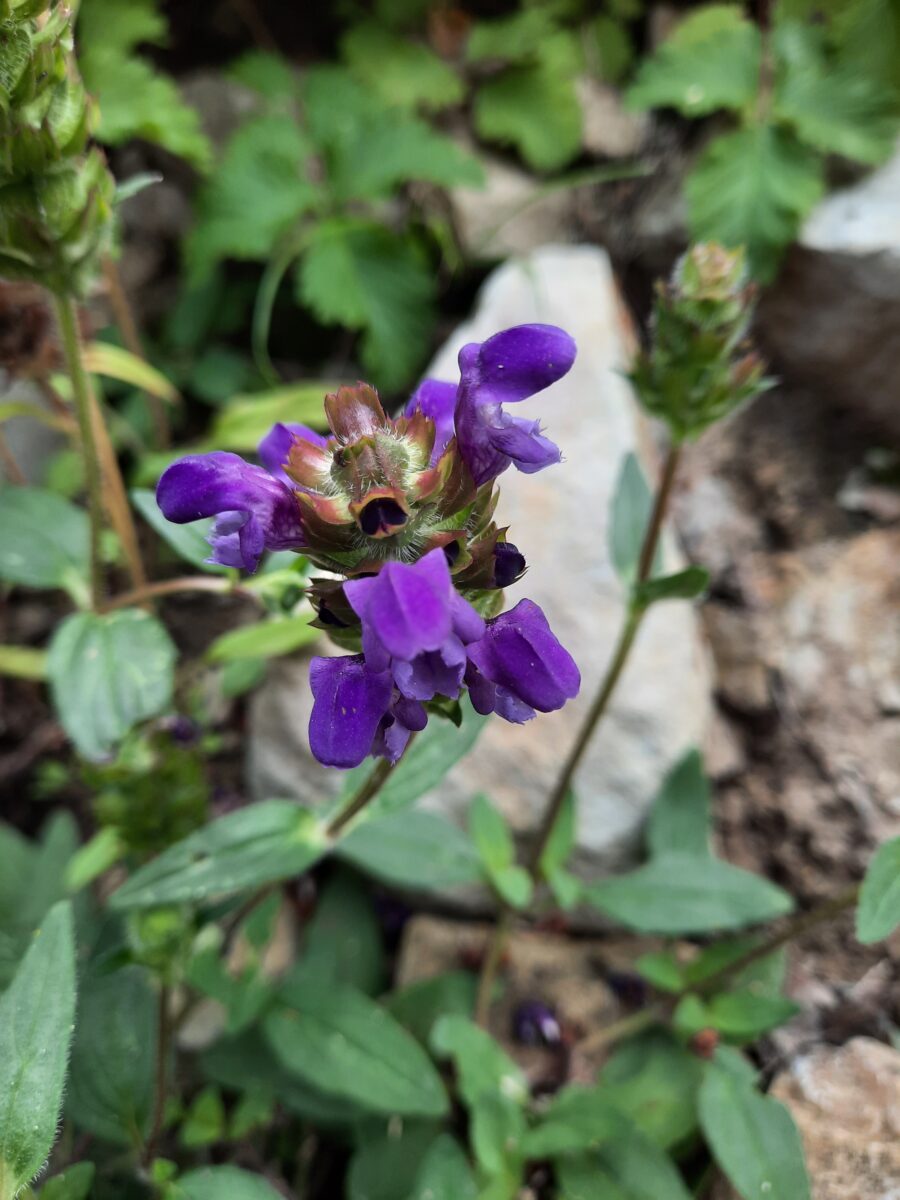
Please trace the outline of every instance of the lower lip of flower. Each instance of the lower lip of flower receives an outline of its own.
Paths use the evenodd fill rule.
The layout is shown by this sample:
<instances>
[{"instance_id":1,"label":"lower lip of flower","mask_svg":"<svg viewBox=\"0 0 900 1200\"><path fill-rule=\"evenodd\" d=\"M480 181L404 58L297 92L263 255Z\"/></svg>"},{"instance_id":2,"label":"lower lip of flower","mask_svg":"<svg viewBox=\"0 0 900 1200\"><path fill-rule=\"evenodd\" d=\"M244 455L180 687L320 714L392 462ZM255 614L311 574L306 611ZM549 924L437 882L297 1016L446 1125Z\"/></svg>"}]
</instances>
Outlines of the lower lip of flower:
<instances>
[{"instance_id":1,"label":"lower lip of flower","mask_svg":"<svg viewBox=\"0 0 900 1200\"><path fill-rule=\"evenodd\" d=\"M407 523L407 514L395 500L385 497L379 497L369 502L359 514L358 521L361 531L368 536L376 538L389 536L395 533Z\"/></svg>"}]
</instances>

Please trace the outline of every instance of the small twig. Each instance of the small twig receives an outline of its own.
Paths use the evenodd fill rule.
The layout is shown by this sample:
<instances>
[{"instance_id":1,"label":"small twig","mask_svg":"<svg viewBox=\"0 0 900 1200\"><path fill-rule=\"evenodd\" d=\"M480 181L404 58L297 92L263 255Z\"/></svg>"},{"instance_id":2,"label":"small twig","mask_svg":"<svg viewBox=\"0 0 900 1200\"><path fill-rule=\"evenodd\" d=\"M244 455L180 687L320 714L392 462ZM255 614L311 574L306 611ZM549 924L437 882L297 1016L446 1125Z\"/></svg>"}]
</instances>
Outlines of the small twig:
<instances>
[{"instance_id":1,"label":"small twig","mask_svg":"<svg viewBox=\"0 0 900 1200\"><path fill-rule=\"evenodd\" d=\"M28 480L18 463L4 435L0 431L0 463L10 483L19 486L27 485Z\"/></svg>"},{"instance_id":2,"label":"small twig","mask_svg":"<svg viewBox=\"0 0 900 1200\"><path fill-rule=\"evenodd\" d=\"M105 255L103 262L103 273L113 317L128 351L137 358L147 360L136 319L116 261L111 255ZM163 449L168 446L170 438L168 415L164 403L160 397L145 392L154 424L156 448Z\"/></svg>"},{"instance_id":3,"label":"small twig","mask_svg":"<svg viewBox=\"0 0 900 1200\"><path fill-rule=\"evenodd\" d=\"M664 999L658 1001L632 1015L596 1031L578 1043L579 1052L594 1052L652 1026L667 1022L681 998L689 993L707 995L715 991L756 962L761 960L850 908L857 902L861 885L855 884L810 910L795 917L739 957L705 978Z\"/></svg>"},{"instance_id":4,"label":"small twig","mask_svg":"<svg viewBox=\"0 0 900 1200\"><path fill-rule=\"evenodd\" d=\"M228 579L219 577L185 576L153 583L122 593L106 601L102 606L101 611L106 612L143 603L153 598L180 593L195 592L204 592L253 598L259 602L259 596L254 592Z\"/></svg>"}]
</instances>

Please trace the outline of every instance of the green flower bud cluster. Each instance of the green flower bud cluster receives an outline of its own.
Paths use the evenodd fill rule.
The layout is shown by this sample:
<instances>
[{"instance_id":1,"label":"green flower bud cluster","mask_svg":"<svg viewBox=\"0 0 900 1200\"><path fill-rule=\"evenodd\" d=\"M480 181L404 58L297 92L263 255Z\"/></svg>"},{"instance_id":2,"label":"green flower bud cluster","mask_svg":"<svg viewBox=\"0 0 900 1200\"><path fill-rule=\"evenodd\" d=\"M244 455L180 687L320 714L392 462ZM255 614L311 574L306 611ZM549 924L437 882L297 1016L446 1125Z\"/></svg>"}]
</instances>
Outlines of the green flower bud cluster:
<instances>
[{"instance_id":1,"label":"green flower bud cluster","mask_svg":"<svg viewBox=\"0 0 900 1200\"><path fill-rule=\"evenodd\" d=\"M696 244L678 261L670 283L657 286L649 347L640 352L629 376L646 411L666 422L676 444L695 438L716 421L773 385L764 374L764 363L748 344L747 337L754 310L755 290L748 281L743 252L727 250L715 244Z\"/></svg>"},{"instance_id":2,"label":"green flower bud cluster","mask_svg":"<svg viewBox=\"0 0 900 1200\"><path fill-rule=\"evenodd\" d=\"M64 295L83 292L110 237L115 185L100 149L88 145L93 109L79 78L73 52L73 9L59 0L0 0L0 274L10 278L35 280Z\"/></svg>"}]
</instances>

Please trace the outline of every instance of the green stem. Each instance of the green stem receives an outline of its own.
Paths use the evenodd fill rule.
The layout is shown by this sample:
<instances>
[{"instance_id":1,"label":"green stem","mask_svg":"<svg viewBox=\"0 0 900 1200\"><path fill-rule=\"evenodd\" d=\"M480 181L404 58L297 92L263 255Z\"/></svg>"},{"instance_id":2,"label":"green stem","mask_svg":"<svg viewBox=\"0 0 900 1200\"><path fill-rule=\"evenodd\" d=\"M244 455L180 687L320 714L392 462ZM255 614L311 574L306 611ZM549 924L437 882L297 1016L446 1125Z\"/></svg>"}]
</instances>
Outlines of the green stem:
<instances>
[{"instance_id":1,"label":"green stem","mask_svg":"<svg viewBox=\"0 0 900 1200\"><path fill-rule=\"evenodd\" d=\"M611 660L592 705L564 764L550 797L541 825L529 856L528 867L536 882L540 872L540 863L576 772L607 708L628 660L645 612L643 607L630 604ZM637 583L643 583L650 577L680 458L680 447L676 444L670 447L664 465L651 514L642 544L637 569Z\"/></svg>"},{"instance_id":2,"label":"green stem","mask_svg":"<svg viewBox=\"0 0 900 1200\"><path fill-rule=\"evenodd\" d=\"M505 904L501 909L486 950L479 979L475 1011L475 1020L481 1026L487 1028L495 983L512 929L512 911Z\"/></svg>"},{"instance_id":3,"label":"green stem","mask_svg":"<svg viewBox=\"0 0 900 1200\"><path fill-rule=\"evenodd\" d=\"M85 471L90 527L91 581L92 605L96 609L100 606L103 592L103 576L100 552L100 537L103 520L102 478L92 420L92 402L90 382L83 363L82 346L75 304L69 296L56 292L54 300L60 337L72 385L75 410L79 429L81 449Z\"/></svg>"},{"instance_id":4,"label":"green stem","mask_svg":"<svg viewBox=\"0 0 900 1200\"><path fill-rule=\"evenodd\" d=\"M395 765L383 758L378 760L370 773L347 803L331 820L326 829L327 836L335 839L355 817L373 800L393 770Z\"/></svg>"},{"instance_id":5,"label":"green stem","mask_svg":"<svg viewBox=\"0 0 900 1200\"><path fill-rule=\"evenodd\" d=\"M754 963L767 957L791 942L853 907L858 900L860 885L855 884L805 913L799 914L739 957L696 984L686 988L592 1034L579 1043L579 1051L583 1053L594 1052L654 1025L666 1022L681 999L689 993L709 995Z\"/></svg>"},{"instance_id":6,"label":"green stem","mask_svg":"<svg viewBox=\"0 0 900 1200\"><path fill-rule=\"evenodd\" d=\"M170 1018L171 990L167 984L163 984L160 989L158 1004L157 1039L157 1052L153 1111L149 1136L145 1142L142 1154L142 1160L145 1167L149 1167L155 1157L164 1122L168 1083L168 1063L171 1044L172 1024Z\"/></svg>"}]
</instances>

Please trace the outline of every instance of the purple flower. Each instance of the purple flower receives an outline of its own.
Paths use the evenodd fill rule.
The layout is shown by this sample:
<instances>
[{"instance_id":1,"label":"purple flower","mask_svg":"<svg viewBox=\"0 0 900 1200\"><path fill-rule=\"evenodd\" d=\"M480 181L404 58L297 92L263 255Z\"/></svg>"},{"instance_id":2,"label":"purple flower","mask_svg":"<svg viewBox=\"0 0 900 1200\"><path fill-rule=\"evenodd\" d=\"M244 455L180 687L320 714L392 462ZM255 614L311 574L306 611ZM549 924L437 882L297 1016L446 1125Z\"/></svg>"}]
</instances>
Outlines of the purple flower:
<instances>
[{"instance_id":1,"label":"purple flower","mask_svg":"<svg viewBox=\"0 0 900 1200\"><path fill-rule=\"evenodd\" d=\"M433 462L455 433L461 454L478 486L499 475L512 463L525 473L533 473L561 460L558 447L541 434L539 422L513 417L503 411L502 404L519 402L547 388L570 370L576 355L575 341L563 330L544 324L520 325L497 334L480 344L474 342L463 347L459 355L461 378L458 386L432 379L424 379L404 409L408 417L419 409L434 421L437 432Z\"/></svg>"},{"instance_id":2,"label":"purple flower","mask_svg":"<svg viewBox=\"0 0 900 1200\"><path fill-rule=\"evenodd\" d=\"M502 404L520 402L550 386L568 372L575 360L576 346L571 336L554 326L534 324L518 326L497 334L480 344L474 343L464 346L459 355L461 377L455 409L455 429L461 454L478 486L497 476L512 463L522 472L533 473L561 460L558 447L541 435L539 422L513 417L503 411Z\"/></svg>"},{"instance_id":3,"label":"purple flower","mask_svg":"<svg viewBox=\"0 0 900 1200\"><path fill-rule=\"evenodd\" d=\"M459 693L466 667L466 645L481 638L486 626L476 610L455 591L444 551L438 547L413 564L387 562L377 576L348 581L344 586L344 594L361 621L363 653L368 666L375 671L391 668L394 680L403 697L422 702L438 695L454 697Z\"/></svg>"},{"instance_id":4,"label":"purple flower","mask_svg":"<svg viewBox=\"0 0 900 1200\"><path fill-rule=\"evenodd\" d=\"M552 632L540 607L528 599L523 599L511 610L488 622L484 637L468 647L469 666L465 676L474 707L481 713L496 712L505 719L520 724L532 718L536 710L543 712L555 711L577 695L580 687L580 674L574 661Z\"/></svg>"},{"instance_id":5,"label":"purple flower","mask_svg":"<svg viewBox=\"0 0 900 1200\"><path fill-rule=\"evenodd\" d=\"M514 1010L512 1016L512 1030L514 1039L520 1044L530 1046L557 1046L562 1040L562 1030L558 1019L553 1009L542 1002L534 1000L522 1001Z\"/></svg>"},{"instance_id":6,"label":"purple flower","mask_svg":"<svg viewBox=\"0 0 900 1200\"><path fill-rule=\"evenodd\" d=\"M255 572L264 550L299 550L305 545L299 509L291 488L263 468L249 464L234 453L217 451L208 454L187 456L171 465L163 474L157 488L157 502L166 519L181 524L213 516L218 518L209 539L213 552L208 561Z\"/></svg>"},{"instance_id":7,"label":"purple flower","mask_svg":"<svg viewBox=\"0 0 900 1200\"><path fill-rule=\"evenodd\" d=\"M455 433L454 416L458 388L456 384L425 378L408 402L404 412L405 416L411 416L419 409L435 423L435 440L431 458L432 464L438 460Z\"/></svg>"},{"instance_id":8,"label":"purple flower","mask_svg":"<svg viewBox=\"0 0 900 1200\"><path fill-rule=\"evenodd\" d=\"M328 439L304 425L295 423L291 424L276 423L259 444L258 453L263 465L271 475L289 487L294 486L283 469L288 460L291 448L298 438L320 448L325 448Z\"/></svg>"},{"instance_id":9,"label":"purple flower","mask_svg":"<svg viewBox=\"0 0 900 1200\"><path fill-rule=\"evenodd\" d=\"M310 666L310 682L314 703L309 729L310 746L315 757L325 765L347 768L358 765L370 754L377 730L390 705L393 688L390 674L387 670L373 671L360 655L337 657L314 657Z\"/></svg>"}]
</instances>

